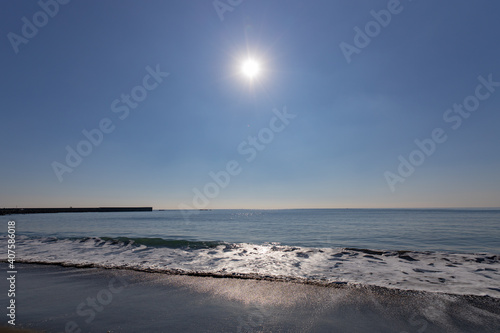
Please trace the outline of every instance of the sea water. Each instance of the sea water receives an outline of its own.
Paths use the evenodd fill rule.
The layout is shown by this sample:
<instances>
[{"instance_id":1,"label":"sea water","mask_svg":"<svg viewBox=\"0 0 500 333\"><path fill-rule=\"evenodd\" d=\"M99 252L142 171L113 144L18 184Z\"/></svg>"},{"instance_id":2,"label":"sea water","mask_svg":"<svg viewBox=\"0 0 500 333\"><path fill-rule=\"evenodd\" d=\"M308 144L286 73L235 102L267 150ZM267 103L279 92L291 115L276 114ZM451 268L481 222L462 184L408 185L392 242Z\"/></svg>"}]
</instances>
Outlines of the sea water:
<instances>
[{"instance_id":1,"label":"sea water","mask_svg":"<svg viewBox=\"0 0 500 333\"><path fill-rule=\"evenodd\" d=\"M16 220L17 260L26 262L129 269L183 274L246 277L325 283L342 283L383 286L391 288L434 291L461 294L489 295L500 298L500 210L389 209L298 209L294 210L253 210L165 211L115 213L64 213L2 216L2 220ZM6 236L1 236L0 242L6 242Z\"/></svg>"}]
</instances>

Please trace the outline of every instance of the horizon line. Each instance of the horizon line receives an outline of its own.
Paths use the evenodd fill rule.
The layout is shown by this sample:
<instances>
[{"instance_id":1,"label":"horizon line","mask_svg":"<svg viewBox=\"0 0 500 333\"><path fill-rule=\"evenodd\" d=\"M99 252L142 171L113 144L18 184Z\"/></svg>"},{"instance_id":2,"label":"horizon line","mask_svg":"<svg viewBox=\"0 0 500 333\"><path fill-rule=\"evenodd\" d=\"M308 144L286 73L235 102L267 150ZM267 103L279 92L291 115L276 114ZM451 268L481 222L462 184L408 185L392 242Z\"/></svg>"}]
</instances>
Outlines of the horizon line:
<instances>
[{"instance_id":1,"label":"horizon line","mask_svg":"<svg viewBox=\"0 0 500 333\"><path fill-rule=\"evenodd\" d=\"M26 207L2 207L0 210L13 209L61 209L59 208L67 209L69 208L74 209L97 208L152 208L153 211L163 210L176 211L184 211L223 210L286 210L329 209L500 209L500 206L439 206L417 207L345 207L299 207L277 208L208 208L210 207L204 208L183 209L175 208L156 208L153 206L122 206L114 205L112 206L48 206Z\"/></svg>"}]
</instances>

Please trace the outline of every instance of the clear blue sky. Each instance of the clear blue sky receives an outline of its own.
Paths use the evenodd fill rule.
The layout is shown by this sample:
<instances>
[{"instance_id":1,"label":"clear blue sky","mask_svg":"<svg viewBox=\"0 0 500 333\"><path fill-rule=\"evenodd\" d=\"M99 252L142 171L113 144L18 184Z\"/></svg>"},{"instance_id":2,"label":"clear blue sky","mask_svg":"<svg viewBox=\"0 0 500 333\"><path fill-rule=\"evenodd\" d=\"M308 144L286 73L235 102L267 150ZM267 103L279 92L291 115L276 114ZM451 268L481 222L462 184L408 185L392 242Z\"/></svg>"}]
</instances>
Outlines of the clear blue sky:
<instances>
[{"instance_id":1,"label":"clear blue sky","mask_svg":"<svg viewBox=\"0 0 500 333\"><path fill-rule=\"evenodd\" d=\"M126 1L73 1L55 6L53 0L42 1L49 14L35 1L10 0L0 2L1 53L0 207L109 206L141 205L176 209L181 205L215 208L377 207L500 207L500 87L494 82L500 82L499 3L495 1L400 1L323 1L221 0L215 9L212 0ZM79 147L85 154L74 168L67 163L67 146L76 151L81 140L87 140L82 131L98 129L102 120L108 133L94 135L95 144L83 142ZM250 55L260 62L262 70L253 81L240 74L240 65ZM437 139L445 142L429 144L426 156L414 141L430 139L435 129L443 129ZM232 160L233 173L220 177L218 186L209 174L224 170ZM400 156L417 164L412 172L401 166ZM453 111L453 105L465 102L472 111ZM133 92L139 102L121 100ZM283 116L285 108L289 118L281 121L276 114ZM195 198L197 188L206 198ZM258 137L253 146L249 137Z\"/></svg>"}]
</instances>

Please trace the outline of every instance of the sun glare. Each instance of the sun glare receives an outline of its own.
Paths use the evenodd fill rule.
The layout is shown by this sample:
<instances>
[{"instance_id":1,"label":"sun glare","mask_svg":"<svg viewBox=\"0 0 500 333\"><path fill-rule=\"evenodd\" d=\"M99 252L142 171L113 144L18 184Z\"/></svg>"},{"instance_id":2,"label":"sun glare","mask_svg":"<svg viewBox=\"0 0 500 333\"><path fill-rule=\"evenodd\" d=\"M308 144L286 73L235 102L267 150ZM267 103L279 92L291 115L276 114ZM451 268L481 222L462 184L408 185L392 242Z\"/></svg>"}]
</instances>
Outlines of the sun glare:
<instances>
[{"instance_id":1,"label":"sun glare","mask_svg":"<svg viewBox=\"0 0 500 333\"><path fill-rule=\"evenodd\" d=\"M259 63L252 59L247 59L242 65L241 69L243 74L250 79L252 79L258 75L260 71L260 67Z\"/></svg>"}]
</instances>

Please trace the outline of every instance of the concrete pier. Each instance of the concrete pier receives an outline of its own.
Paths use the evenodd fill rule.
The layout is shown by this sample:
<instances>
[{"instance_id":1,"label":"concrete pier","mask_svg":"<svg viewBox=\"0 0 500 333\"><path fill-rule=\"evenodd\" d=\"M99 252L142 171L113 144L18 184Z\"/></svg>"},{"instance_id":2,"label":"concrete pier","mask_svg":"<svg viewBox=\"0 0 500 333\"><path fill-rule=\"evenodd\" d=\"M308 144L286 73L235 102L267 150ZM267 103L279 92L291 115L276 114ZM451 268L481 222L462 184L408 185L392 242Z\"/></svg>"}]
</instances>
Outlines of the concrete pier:
<instances>
[{"instance_id":1,"label":"concrete pier","mask_svg":"<svg viewBox=\"0 0 500 333\"><path fill-rule=\"evenodd\" d=\"M23 214L53 213L64 213L97 212L120 212L143 211L152 211L152 207L98 207L76 208L71 207L67 208L4 208L0 209L0 215Z\"/></svg>"}]
</instances>

